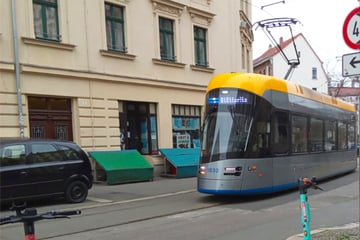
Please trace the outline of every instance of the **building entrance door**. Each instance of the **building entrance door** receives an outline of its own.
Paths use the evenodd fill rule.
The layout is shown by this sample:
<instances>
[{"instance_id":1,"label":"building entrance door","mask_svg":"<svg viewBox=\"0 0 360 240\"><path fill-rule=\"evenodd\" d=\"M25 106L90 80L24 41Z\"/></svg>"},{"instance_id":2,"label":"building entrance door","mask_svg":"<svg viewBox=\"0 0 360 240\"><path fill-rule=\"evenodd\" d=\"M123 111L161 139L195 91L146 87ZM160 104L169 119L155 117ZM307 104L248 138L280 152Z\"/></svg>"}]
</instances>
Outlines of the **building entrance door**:
<instances>
[{"instance_id":1,"label":"building entrance door","mask_svg":"<svg viewBox=\"0 0 360 240\"><path fill-rule=\"evenodd\" d=\"M28 97L29 107L30 136L30 137L40 139L57 139L62 140L73 141L72 120L71 103L70 99L65 99L38 97Z\"/></svg>"},{"instance_id":2,"label":"building entrance door","mask_svg":"<svg viewBox=\"0 0 360 240\"><path fill-rule=\"evenodd\" d=\"M123 102L124 114L120 113L120 128L124 135L125 149L134 149L138 150L141 154L157 154L157 138L156 119L155 104L142 102Z\"/></svg>"}]
</instances>

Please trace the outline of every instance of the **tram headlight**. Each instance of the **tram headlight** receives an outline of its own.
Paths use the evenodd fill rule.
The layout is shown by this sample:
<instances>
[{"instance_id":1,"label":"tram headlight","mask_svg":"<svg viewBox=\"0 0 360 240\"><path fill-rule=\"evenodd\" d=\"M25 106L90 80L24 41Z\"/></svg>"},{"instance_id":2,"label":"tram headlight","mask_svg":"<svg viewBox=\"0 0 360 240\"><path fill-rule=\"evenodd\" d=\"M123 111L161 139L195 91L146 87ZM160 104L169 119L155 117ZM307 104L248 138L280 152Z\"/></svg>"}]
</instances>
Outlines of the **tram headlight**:
<instances>
[{"instance_id":1,"label":"tram headlight","mask_svg":"<svg viewBox=\"0 0 360 240\"><path fill-rule=\"evenodd\" d=\"M202 165L199 167L199 174L201 175L205 175L206 173L206 167Z\"/></svg>"}]
</instances>

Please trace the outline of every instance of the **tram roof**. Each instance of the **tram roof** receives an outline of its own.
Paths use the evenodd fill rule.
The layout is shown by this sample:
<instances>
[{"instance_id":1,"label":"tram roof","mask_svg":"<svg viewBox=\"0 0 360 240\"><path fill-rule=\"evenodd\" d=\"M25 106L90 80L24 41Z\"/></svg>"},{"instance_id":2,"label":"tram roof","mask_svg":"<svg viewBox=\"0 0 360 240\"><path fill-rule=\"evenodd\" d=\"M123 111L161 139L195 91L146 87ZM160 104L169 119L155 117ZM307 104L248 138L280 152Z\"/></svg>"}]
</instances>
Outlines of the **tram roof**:
<instances>
[{"instance_id":1,"label":"tram roof","mask_svg":"<svg viewBox=\"0 0 360 240\"><path fill-rule=\"evenodd\" d=\"M252 73L230 72L232 73L227 73L219 74L213 77L209 83L207 88L207 92L208 92L214 89L223 88L235 88L244 90L255 94L261 97L268 90L272 90L276 91L295 95L316 101L350 111L355 112L355 106L351 104L331 96L320 93L300 85L296 84L292 82L281 79L271 76Z\"/></svg>"}]
</instances>

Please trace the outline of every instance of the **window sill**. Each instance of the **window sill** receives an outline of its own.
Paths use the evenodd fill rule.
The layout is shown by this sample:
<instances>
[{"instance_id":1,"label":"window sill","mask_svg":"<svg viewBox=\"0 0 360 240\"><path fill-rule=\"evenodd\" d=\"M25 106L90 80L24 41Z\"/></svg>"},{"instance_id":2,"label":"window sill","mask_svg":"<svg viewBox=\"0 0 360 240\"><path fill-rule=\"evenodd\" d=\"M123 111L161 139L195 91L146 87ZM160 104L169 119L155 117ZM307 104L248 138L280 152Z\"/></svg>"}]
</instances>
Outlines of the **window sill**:
<instances>
[{"instance_id":1,"label":"window sill","mask_svg":"<svg viewBox=\"0 0 360 240\"><path fill-rule=\"evenodd\" d=\"M152 62L155 64L168 66L180 68L184 68L186 64L177 62L167 61L159 59L154 59L153 57Z\"/></svg>"},{"instance_id":2,"label":"window sill","mask_svg":"<svg viewBox=\"0 0 360 240\"><path fill-rule=\"evenodd\" d=\"M191 69L195 71L200 71L205 72L212 73L216 70L213 68L205 67L193 65L190 65Z\"/></svg>"},{"instance_id":3,"label":"window sill","mask_svg":"<svg viewBox=\"0 0 360 240\"><path fill-rule=\"evenodd\" d=\"M50 41L39 39L32 38L22 37L22 40L24 44L47 47L59 49L70 51L72 51L75 49L76 45L63 43Z\"/></svg>"},{"instance_id":4,"label":"window sill","mask_svg":"<svg viewBox=\"0 0 360 240\"><path fill-rule=\"evenodd\" d=\"M114 51L104 50L100 50L101 55L104 56L109 57L118 58L126 60L134 60L136 57L136 55L128 54Z\"/></svg>"}]
</instances>

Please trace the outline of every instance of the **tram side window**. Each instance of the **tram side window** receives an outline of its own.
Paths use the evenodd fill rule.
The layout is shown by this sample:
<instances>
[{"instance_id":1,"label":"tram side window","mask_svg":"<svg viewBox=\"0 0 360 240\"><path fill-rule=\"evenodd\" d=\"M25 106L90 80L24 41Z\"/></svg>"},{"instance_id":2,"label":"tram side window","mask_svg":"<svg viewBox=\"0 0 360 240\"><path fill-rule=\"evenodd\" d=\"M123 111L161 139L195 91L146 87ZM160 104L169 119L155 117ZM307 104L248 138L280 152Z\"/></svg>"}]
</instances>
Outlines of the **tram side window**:
<instances>
[{"instance_id":1,"label":"tram side window","mask_svg":"<svg viewBox=\"0 0 360 240\"><path fill-rule=\"evenodd\" d=\"M288 125L289 123L288 118L288 114L284 112L277 112L274 114L273 125L273 129L272 133L273 139L273 153L276 154L287 154L289 151L289 136Z\"/></svg>"},{"instance_id":2,"label":"tram side window","mask_svg":"<svg viewBox=\"0 0 360 240\"><path fill-rule=\"evenodd\" d=\"M353 124L349 124L348 127L348 149L356 149L355 136L355 125Z\"/></svg>"},{"instance_id":3,"label":"tram side window","mask_svg":"<svg viewBox=\"0 0 360 240\"><path fill-rule=\"evenodd\" d=\"M291 149L293 153L300 153L307 152L307 148L308 144L307 139L307 118L302 116L293 116L291 117L292 129L292 144Z\"/></svg>"},{"instance_id":4,"label":"tram side window","mask_svg":"<svg viewBox=\"0 0 360 240\"><path fill-rule=\"evenodd\" d=\"M336 131L336 122L334 121L325 120L325 143L324 147L325 151L332 151L337 150L337 143L336 138L337 140Z\"/></svg>"},{"instance_id":5,"label":"tram side window","mask_svg":"<svg viewBox=\"0 0 360 240\"><path fill-rule=\"evenodd\" d=\"M323 151L323 121L319 119L317 119L311 118L310 123L310 148L311 152L318 152Z\"/></svg>"},{"instance_id":6,"label":"tram side window","mask_svg":"<svg viewBox=\"0 0 360 240\"><path fill-rule=\"evenodd\" d=\"M347 148L347 138L346 134L347 130L346 128L346 124L342 122L338 122L338 146L339 150L346 150Z\"/></svg>"}]
</instances>

